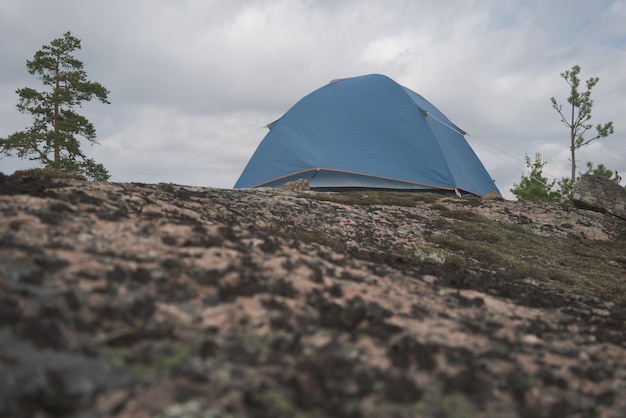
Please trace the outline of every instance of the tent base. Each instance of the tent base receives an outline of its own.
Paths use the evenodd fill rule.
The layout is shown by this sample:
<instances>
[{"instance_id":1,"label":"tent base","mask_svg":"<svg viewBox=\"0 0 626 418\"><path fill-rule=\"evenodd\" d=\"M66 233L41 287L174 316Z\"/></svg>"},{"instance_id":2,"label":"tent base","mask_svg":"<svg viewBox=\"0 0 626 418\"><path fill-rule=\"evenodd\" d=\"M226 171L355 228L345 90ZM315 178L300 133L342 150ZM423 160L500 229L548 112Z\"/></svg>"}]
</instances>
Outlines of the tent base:
<instances>
[{"instance_id":1,"label":"tent base","mask_svg":"<svg viewBox=\"0 0 626 418\"><path fill-rule=\"evenodd\" d=\"M403 188L383 188L361 187L310 187L310 191L323 192L349 192L372 191L394 192L413 193L431 193L449 196L477 196L473 194L454 189L453 190L447 189L425 188L417 188L413 189Z\"/></svg>"},{"instance_id":2,"label":"tent base","mask_svg":"<svg viewBox=\"0 0 626 418\"><path fill-rule=\"evenodd\" d=\"M280 178L273 181L258 185L253 187L259 187L282 188L286 183L302 179L307 180L311 191L328 192L373 191L414 192L428 192L453 196L476 195L457 188L442 188L390 179L353 173L349 173L325 169L312 169Z\"/></svg>"}]
</instances>

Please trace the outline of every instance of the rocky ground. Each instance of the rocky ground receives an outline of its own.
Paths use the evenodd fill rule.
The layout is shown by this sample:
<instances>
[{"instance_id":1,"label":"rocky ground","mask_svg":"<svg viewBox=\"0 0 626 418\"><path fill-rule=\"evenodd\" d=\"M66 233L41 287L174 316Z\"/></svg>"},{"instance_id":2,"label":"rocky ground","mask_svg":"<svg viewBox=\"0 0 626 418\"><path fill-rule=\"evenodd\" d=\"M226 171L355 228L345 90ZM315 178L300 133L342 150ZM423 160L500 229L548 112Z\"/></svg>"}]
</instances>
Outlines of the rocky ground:
<instances>
[{"instance_id":1,"label":"rocky ground","mask_svg":"<svg viewBox=\"0 0 626 418\"><path fill-rule=\"evenodd\" d=\"M365 192L349 195L263 190L238 191L170 185L98 183L0 176L0 417L170 417L622 417L626 408L626 221L608 215L565 207L420 194L379 195Z\"/></svg>"}]
</instances>

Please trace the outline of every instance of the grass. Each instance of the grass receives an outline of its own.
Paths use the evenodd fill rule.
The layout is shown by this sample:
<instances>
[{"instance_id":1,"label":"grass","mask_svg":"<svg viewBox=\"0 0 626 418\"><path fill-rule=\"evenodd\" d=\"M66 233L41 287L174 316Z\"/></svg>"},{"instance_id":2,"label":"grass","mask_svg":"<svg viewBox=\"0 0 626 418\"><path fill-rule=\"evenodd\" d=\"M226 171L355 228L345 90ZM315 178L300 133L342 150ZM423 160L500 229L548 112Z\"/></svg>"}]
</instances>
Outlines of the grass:
<instances>
[{"instance_id":1,"label":"grass","mask_svg":"<svg viewBox=\"0 0 626 418\"><path fill-rule=\"evenodd\" d=\"M345 247L344 243L339 239L335 238L334 235L341 232L335 228L327 233L319 231L315 231L304 229L288 229L277 223L273 223L263 228L264 231L270 234L307 243L313 243L329 247L336 250L343 250Z\"/></svg>"},{"instance_id":2,"label":"grass","mask_svg":"<svg viewBox=\"0 0 626 418\"><path fill-rule=\"evenodd\" d=\"M348 205L363 205L368 206L372 205L413 207L418 204L433 203L439 199L440 195L428 192L405 192L383 191L368 191L341 192L335 193L326 193L304 194L298 196L300 197L314 200L331 202Z\"/></svg>"},{"instance_id":3,"label":"grass","mask_svg":"<svg viewBox=\"0 0 626 418\"><path fill-rule=\"evenodd\" d=\"M572 289L581 294L619 302L626 302L626 285L624 281L624 271L620 256L624 251L625 243L618 241L580 241L567 237L540 235L523 226L492 220L471 212L445 211L441 214L460 221L448 224L451 233L425 237L432 243L443 249L462 254L479 261L483 265L504 270L509 278L532 278L544 281L550 281L565 289Z\"/></svg>"},{"instance_id":4,"label":"grass","mask_svg":"<svg viewBox=\"0 0 626 418\"><path fill-rule=\"evenodd\" d=\"M204 409L198 401L187 401L189 402L174 404L169 406L164 410L158 414L155 418L227 418L234 417L234 415L225 412L220 408Z\"/></svg>"},{"instance_id":5,"label":"grass","mask_svg":"<svg viewBox=\"0 0 626 418\"><path fill-rule=\"evenodd\" d=\"M111 363L116 369L123 370L130 370L140 376L151 378L168 374L173 370L177 368L190 358L197 350L198 346L198 342L191 342L175 341L163 341L159 349L160 355L155 358L138 358L135 351L130 347L110 347L106 349L106 353Z\"/></svg>"},{"instance_id":6,"label":"grass","mask_svg":"<svg viewBox=\"0 0 626 418\"><path fill-rule=\"evenodd\" d=\"M447 197L432 193L416 193L373 191L303 194L303 198L349 205L389 205L411 207L427 203L434 214L431 224L440 226L441 232L427 233L423 236L430 245L418 247L407 247L396 250L398 256L415 263L434 262L450 266L462 266L466 259L476 260L484 269L500 272L504 278L512 280L532 279L554 285L562 289L619 303L626 303L626 256L626 239L606 240L578 240L565 236L538 234L528 226L488 219L471 209L480 203L480 199L474 198L457 199L466 209L451 209L443 203ZM341 231L334 230L332 234L309 230L287 231L277 225L273 228L280 235L328 246L338 249L342 248ZM380 251L385 252L390 249L381 247Z\"/></svg>"},{"instance_id":7,"label":"grass","mask_svg":"<svg viewBox=\"0 0 626 418\"><path fill-rule=\"evenodd\" d=\"M60 169L49 167L44 168L36 168L21 170L16 170L13 175L17 177L36 177L55 178L77 180L87 181L86 177L78 173L71 172Z\"/></svg>"},{"instance_id":8,"label":"grass","mask_svg":"<svg viewBox=\"0 0 626 418\"><path fill-rule=\"evenodd\" d=\"M459 270L463 268L465 264L465 261L463 257L435 247L421 246L412 247L411 245L397 250L394 254L409 262L420 263L428 263L436 265L446 265L450 266L455 270Z\"/></svg>"}]
</instances>

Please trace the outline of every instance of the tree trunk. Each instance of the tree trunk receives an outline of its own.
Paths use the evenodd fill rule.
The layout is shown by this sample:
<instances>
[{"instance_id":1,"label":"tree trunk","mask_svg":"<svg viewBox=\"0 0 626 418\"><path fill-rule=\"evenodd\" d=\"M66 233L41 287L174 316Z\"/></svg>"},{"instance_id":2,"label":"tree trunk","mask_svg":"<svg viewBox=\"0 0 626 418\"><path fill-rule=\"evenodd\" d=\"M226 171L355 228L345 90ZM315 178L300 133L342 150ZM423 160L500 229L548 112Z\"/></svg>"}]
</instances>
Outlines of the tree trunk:
<instances>
[{"instance_id":1,"label":"tree trunk","mask_svg":"<svg viewBox=\"0 0 626 418\"><path fill-rule=\"evenodd\" d=\"M570 127L571 143L570 152L571 150L571 178L572 186L575 181L576 175L576 160L575 156L576 148L576 140L575 111L575 106L573 102L572 104L571 123Z\"/></svg>"},{"instance_id":2,"label":"tree trunk","mask_svg":"<svg viewBox=\"0 0 626 418\"><path fill-rule=\"evenodd\" d=\"M55 78L55 89L53 93L54 101L55 99L54 106L54 160L53 164L54 168L59 168L60 152L60 146L58 137L59 113L59 105L57 96L60 88L59 73L59 66L60 56L57 56Z\"/></svg>"},{"instance_id":3,"label":"tree trunk","mask_svg":"<svg viewBox=\"0 0 626 418\"><path fill-rule=\"evenodd\" d=\"M59 114L58 103L55 103L54 108L54 162L53 166L57 168L59 167L60 151L58 140L58 128Z\"/></svg>"}]
</instances>

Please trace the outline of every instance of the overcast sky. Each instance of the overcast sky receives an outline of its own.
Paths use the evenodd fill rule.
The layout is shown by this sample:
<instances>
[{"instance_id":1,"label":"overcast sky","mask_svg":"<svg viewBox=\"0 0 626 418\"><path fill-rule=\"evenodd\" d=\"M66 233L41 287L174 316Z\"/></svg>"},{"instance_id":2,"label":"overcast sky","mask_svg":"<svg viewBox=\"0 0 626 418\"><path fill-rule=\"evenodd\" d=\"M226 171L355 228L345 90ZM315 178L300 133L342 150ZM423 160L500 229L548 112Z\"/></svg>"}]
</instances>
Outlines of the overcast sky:
<instances>
[{"instance_id":1,"label":"overcast sky","mask_svg":"<svg viewBox=\"0 0 626 418\"><path fill-rule=\"evenodd\" d=\"M375 73L384 74L425 97L469 134L469 142L506 197L525 169L524 156L539 152L548 163L543 173L556 179L569 174L568 132L548 100L553 96L565 104L570 89L559 74L577 64L582 67L581 78L601 77L591 96L594 100L593 124L614 121L615 133L577 151L581 169L588 160L619 171L626 184L626 0L210 0L53 0L1 0L0 5L0 138L27 127L32 119L17 112L15 89L27 86L42 90L41 81L27 73L26 63L39 48L69 31L82 41L82 49L74 55L83 62L89 79L103 84L110 92L110 106L92 100L79 111L95 125L100 146L82 148L110 171L111 181L179 184L231 188L267 131L263 127L281 116L302 97L333 79ZM37 166L34 162L7 157L0 159L0 173Z\"/></svg>"}]
</instances>

